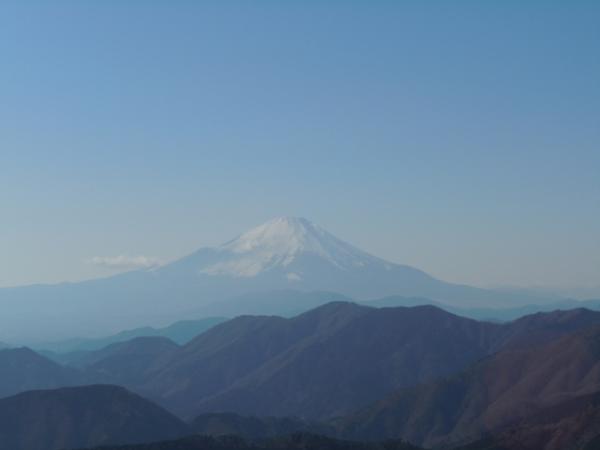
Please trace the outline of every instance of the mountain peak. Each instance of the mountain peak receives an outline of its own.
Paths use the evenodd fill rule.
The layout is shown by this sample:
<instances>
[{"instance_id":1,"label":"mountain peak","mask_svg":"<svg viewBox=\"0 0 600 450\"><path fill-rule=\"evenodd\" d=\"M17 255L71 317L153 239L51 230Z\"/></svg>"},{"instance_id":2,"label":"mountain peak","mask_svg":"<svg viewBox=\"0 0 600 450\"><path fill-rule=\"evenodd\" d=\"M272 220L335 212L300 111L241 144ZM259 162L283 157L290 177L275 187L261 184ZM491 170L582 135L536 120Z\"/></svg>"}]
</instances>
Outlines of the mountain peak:
<instances>
[{"instance_id":1,"label":"mountain peak","mask_svg":"<svg viewBox=\"0 0 600 450\"><path fill-rule=\"evenodd\" d=\"M243 253L259 247L268 247L278 252L276 253L287 252L286 253L298 251L312 246L323 236L328 233L306 219L297 217L280 217L271 220L244 233L237 238L229 242L222 247L237 253Z\"/></svg>"},{"instance_id":2,"label":"mountain peak","mask_svg":"<svg viewBox=\"0 0 600 450\"><path fill-rule=\"evenodd\" d=\"M217 263L204 268L201 272L211 275L229 275L245 277L253 277L266 270L276 267L288 267L301 255L317 256L333 265L343 269L363 266L378 259L337 238L319 226L304 218L298 217L278 217L254 228L218 248L219 252L223 258ZM287 276L290 281L299 280L302 275L290 270Z\"/></svg>"}]
</instances>

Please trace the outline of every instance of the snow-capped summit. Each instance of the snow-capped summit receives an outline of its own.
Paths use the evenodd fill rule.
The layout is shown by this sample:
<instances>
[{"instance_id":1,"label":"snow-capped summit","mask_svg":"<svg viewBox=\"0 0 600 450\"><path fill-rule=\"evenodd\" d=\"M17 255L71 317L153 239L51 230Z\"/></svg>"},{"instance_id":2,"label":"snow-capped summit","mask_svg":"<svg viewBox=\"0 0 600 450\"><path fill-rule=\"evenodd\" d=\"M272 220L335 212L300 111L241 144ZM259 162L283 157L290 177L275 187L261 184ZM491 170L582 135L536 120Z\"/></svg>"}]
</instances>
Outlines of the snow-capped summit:
<instances>
[{"instance_id":1,"label":"snow-capped summit","mask_svg":"<svg viewBox=\"0 0 600 450\"><path fill-rule=\"evenodd\" d=\"M239 295L282 290L334 292L355 299L371 299L389 296L417 297L462 306L481 305L482 300L491 306L506 304L507 296L491 291L443 282L414 267L387 261L367 253L340 239L307 219L295 217L280 217L253 228L221 246L202 248L184 258L159 268L152 273L156 280L171 289L175 286L188 296L192 293L198 298L210 300L215 304Z\"/></svg>"},{"instance_id":2,"label":"snow-capped summit","mask_svg":"<svg viewBox=\"0 0 600 450\"><path fill-rule=\"evenodd\" d=\"M427 299L461 307L486 306L497 307L535 303L535 299L500 291L494 291L443 282L418 269L377 258L339 239L306 219L285 217L269 221L220 246L201 248L180 259L153 269L135 270L106 278L67 284L0 289L0 301L10 305L0 318L0 328L10 341L24 334L19 325L25 316L32 322L53 324L44 335L33 336L37 341L41 337L54 339L94 332L104 329L125 329L180 320L190 314L199 317L212 315L232 317L239 314L288 314L302 311L321 303L342 298L365 300L393 296Z\"/></svg>"},{"instance_id":3,"label":"snow-capped summit","mask_svg":"<svg viewBox=\"0 0 600 450\"><path fill-rule=\"evenodd\" d=\"M221 246L217 250L221 257L218 262L202 268L199 272L210 275L227 275L239 277L253 277L264 271L277 267L284 268L289 266L300 257L305 256L318 257L336 267L344 270L363 266L377 262L382 263L380 259L368 254L337 238L322 228L306 219L295 217L281 217L269 221L243 234L237 238ZM290 272L285 275L290 281L298 280L303 276L298 273Z\"/></svg>"}]
</instances>

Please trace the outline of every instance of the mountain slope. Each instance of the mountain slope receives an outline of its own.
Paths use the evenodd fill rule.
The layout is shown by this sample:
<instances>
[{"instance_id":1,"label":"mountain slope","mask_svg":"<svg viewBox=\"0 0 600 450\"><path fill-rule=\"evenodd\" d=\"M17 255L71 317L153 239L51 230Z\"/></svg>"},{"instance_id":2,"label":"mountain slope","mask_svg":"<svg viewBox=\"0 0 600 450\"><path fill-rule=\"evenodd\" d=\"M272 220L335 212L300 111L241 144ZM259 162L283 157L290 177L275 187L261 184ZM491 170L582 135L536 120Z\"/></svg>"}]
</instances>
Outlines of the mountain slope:
<instances>
[{"instance_id":1,"label":"mountain slope","mask_svg":"<svg viewBox=\"0 0 600 450\"><path fill-rule=\"evenodd\" d=\"M0 350L0 397L4 397L32 389L48 389L83 384L88 380L83 375L76 371L59 365L27 348Z\"/></svg>"},{"instance_id":2,"label":"mountain slope","mask_svg":"<svg viewBox=\"0 0 600 450\"><path fill-rule=\"evenodd\" d=\"M147 370L177 351L179 346L169 339L162 337L139 337L126 342L116 343L97 351L81 354L78 359L71 361L71 365L85 370L88 375L98 379L102 379L108 382L115 382L124 386L135 386L142 382L145 378Z\"/></svg>"},{"instance_id":3,"label":"mountain slope","mask_svg":"<svg viewBox=\"0 0 600 450\"><path fill-rule=\"evenodd\" d=\"M272 316L242 316L215 327L192 341L162 363L151 375L147 384L143 386L141 391L171 408L180 414L191 417L200 412L198 405L202 400L229 387L287 349L299 344L308 337L325 333L334 333L339 328L352 321L354 317L367 313L371 309L348 303L333 303L291 319Z\"/></svg>"},{"instance_id":4,"label":"mountain slope","mask_svg":"<svg viewBox=\"0 0 600 450\"><path fill-rule=\"evenodd\" d=\"M544 409L539 412L516 423L499 430L480 440L460 447L455 450L588 450L597 449L600 442L600 393L576 397Z\"/></svg>"},{"instance_id":5,"label":"mountain slope","mask_svg":"<svg viewBox=\"0 0 600 450\"><path fill-rule=\"evenodd\" d=\"M31 391L0 400L0 450L55 450L67 448L95 446L103 444L119 444L147 442L178 437L188 433L188 427L178 419L157 406L138 396L118 387L105 385L90 386L41 391Z\"/></svg>"},{"instance_id":6,"label":"mountain slope","mask_svg":"<svg viewBox=\"0 0 600 450\"><path fill-rule=\"evenodd\" d=\"M415 268L389 262L371 255L339 239L315 224L303 218L281 217L270 221L243 234L237 238L217 248L203 249L157 271L166 275L188 273L207 275L206 282L213 286L225 280L235 281L235 288L245 292L266 291L276 289L293 289L337 292L352 298L363 299L382 297L390 295L419 296L454 304L470 305L477 304L499 305L504 306L524 300L526 295L499 292L442 282Z\"/></svg>"},{"instance_id":7,"label":"mountain slope","mask_svg":"<svg viewBox=\"0 0 600 450\"><path fill-rule=\"evenodd\" d=\"M415 389L398 391L360 412L343 420L341 426L344 435L355 438L401 437L426 446L467 439L493 430L529 416L545 408L574 397L600 391L600 325L543 344L502 351L482 361L463 373L441 381L423 385Z\"/></svg>"},{"instance_id":8,"label":"mountain slope","mask_svg":"<svg viewBox=\"0 0 600 450\"><path fill-rule=\"evenodd\" d=\"M376 309L351 303L338 302L328 304L290 319L271 316L242 316L217 326L180 348L169 345L163 352L158 345L145 358L143 349L136 350L136 340L121 348L130 350L111 354L122 345L97 353L92 366L109 381L127 386L188 418L201 413L228 412L254 416L295 416L313 419L322 419L345 414L380 398L399 388L412 386L460 371L474 362L500 349L522 349L545 343L600 321L600 313L582 310L533 315L508 324L493 324L459 317L432 306Z\"/></svg>"},{"instance_id":9,"label":"mountain slope","mask_svg":"<svg viewBox=\"0 0 600 450\"><path fill-rule=\"evenodd\" d=\"M480 358L502 349L527 349L549 342L600 322L600 313L585 310L561 311L535 315L502 325L475 321L456 316L432 306L371 309L332 333L312 336L269 360L257 370L236 381L231 387L206 399L201 405L201 411L235 411L242 414L261 415L293 415L321 419L344 414L400 387L411 386L446 375L458 372ZM325 307L314 311L327 311Z\"/></svg>"},{"instance_id":10,"label":"mountain slope","mask_svg":"<svg viewBox=\"0 0 600 450\"><path fill-rule=\"evenodd\" d=\"M397 388L412 385L457 371L486 354L497 329L493 324L481 323L451 315L437 308L424 306L412 308L371 309L334 331L314 334L282 352L254 371L239 379L225 391L209 397L199 405L201 411L235 411L243 414L284 416L291 415L319 419L345 414L380 397Z\"/></svg>"},{"instance_id":11,"label":"mountain slope","mask_svg":"<svg viewBox=\"0 0 600 450\"><path fill-rule=\"evenodd\" d=\"M582 308L567 310L557 310L544 313L540 312L525 316L507 324L503 328L504 331L501 338L493 350L494 351L501 349L509 349L529 347L550 342L560 337L568 335L594 326L600 324L600 312Z\"/></svg>"},{"instance_id":12,"label":"mountain slope","mask_svg":"<svg viewBox=\"0 0 600 450\"><path fill-rule=\"evenodd\" d=\"M204 311L221 314L215 305L233 297L275 290L288 290L337 292L345 296L361 300L396 295L427 298L454 306L507 306L535 303L546 298L533 294L493 291L448 283L438 280L415 268L385 261L347 244L309 221L299 218L280 218L268 222L219 247L201 249L168 265L150 270L139 270L101 279L48 286L44 285L0 289L0 302L4 307L0 321L1 339L13 342L28 340L47 341L94 333L107 333L142 325L175 320L193 313L197 318ZM24 320L46 325L35 329L23 329L19 324Z\"/></svg>"},{"instance_id":13,"label":"mountain slope","mask_svg":"<svg viewBox=\"0 0 600 450\"><path fill-rule=\"evenodd\" d=\"M181 347L163 338L138 338L79 356L83 373L60 366L26 348L0 352L3 374L0 384L0 394L9 395L26 390L98 382L124 385L186 417L191 417L203 412L231 412L259 416L295 416L321 419L344 414L378 399L399 388L412 386L462 370L466 366L495 351L505 349L521 350L546 343L588 326L600 323L600 313L584 310L578 310L532 315L508 324L492 324L458 317L431 306L377 309L350 303L336 302L317 308L294 318L243 316L217 326Z\"/></svg>"}]
</instances>

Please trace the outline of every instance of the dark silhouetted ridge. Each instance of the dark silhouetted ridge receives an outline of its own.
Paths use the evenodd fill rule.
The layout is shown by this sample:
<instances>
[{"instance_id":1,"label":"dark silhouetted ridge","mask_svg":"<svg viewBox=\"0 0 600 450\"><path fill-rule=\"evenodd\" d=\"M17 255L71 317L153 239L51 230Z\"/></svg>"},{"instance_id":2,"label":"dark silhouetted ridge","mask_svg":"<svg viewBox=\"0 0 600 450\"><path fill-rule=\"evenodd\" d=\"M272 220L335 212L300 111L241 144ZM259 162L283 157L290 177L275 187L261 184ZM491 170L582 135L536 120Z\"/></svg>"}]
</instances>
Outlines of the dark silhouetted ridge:
<instances>
[{"instance_id":1,"label":"dark silhouetted ridge","mask_svg":"<svg viewBox=\"0 0 600 450\"><path fill-rule=\"evenodd\" d=\"M184 423L158 406L120 387L107 385L93 385L88 386L24 392L18 395L0 400L0 450L53 450L109 444L119 444L149 442L179 437L188 433L188 428Z\"/></svg>"}]
</instances>

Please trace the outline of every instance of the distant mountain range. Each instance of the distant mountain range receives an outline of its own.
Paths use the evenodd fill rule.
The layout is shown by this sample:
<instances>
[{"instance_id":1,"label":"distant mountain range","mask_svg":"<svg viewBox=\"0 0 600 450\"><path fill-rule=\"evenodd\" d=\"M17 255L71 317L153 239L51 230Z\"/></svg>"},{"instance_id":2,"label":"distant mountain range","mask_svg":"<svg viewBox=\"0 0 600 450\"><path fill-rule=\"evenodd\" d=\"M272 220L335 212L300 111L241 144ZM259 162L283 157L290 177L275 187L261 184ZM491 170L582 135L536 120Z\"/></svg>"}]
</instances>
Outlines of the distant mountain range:
<instances>
[{"instance_id":1,"label":"distant mountain range","mask_svg":"<svg viewBox=\"0 0 600 450\"><path fill-rule=\"evenodd\" d=\"M251 311L242 303L229 300L237 297L282 290L334 292L358 300L369 300L393 295L425 298L455 307L506 307L548 302L557 299L544 295L488 290L440 281L418 269L385 261L344 242L311 222L300 218L279 218L268 222L219 247L201 249L175 262L155 269L134 271L102 279L54 285L40 285L0 289L0 305L4 306L0 320L0 338L10 342L59 340L79 336L105 334L144 325L177 321L183 317L230 316ZM23 321L33 325L23 328Z\"/></svg>"},{"instance_id":2,"label":"distant mountain range","mask_svg":"<svg viewBox=\"0 0 600 450\"><path fill-rule=\"evenodd\" d=\"M38 377L38 385L29 382L25 388L54 387L71 383L82 384L86 381L120 384L156 401L183 417L190 418L202 413L227 412L259 416L294 416L321 420L347 414L396 390L413 386L459 372L477 361L502 349L522 348L547 342L600 322L600 313L583 310L536 314L505 324L480 322L451 314L433 306L374 308L346 302L334 302L289 319L271 316L242 316L213 327L182 347L163 337L138 338L122 343L112 344L101 350L71 354L63 362L72 367L59 366L27 349L3 351L7 355L25 352L41 369L29 371L31 379ZM6 392L20 392L18 382ZM52 385L39 385L52 379L58 380ZM26 380L27 376L15 376L16 381Z\"/></svg>"},{"instance_id":3,"label":"distant mountain range","mask_svg":"<svg viewBox=\"0 0 600 450\"><path fill-rule=\"evenodd\" d=\"M101 349L113 343L124 342L137 337L163 336L179 344L185 344L198 335L214 326L227 320L223 317L208 317L204 319L178 321L164 328L144 327L123 331L109 336L97 338L73 338L61 341L34 344L30 347L58 362L70 362L78 359L78 354ZM350 298L337 293L323 291L307 292L292 290L284 290L248 294L230 299L205 308L208 314L212 308L230 316L243 315L275 315L285 317L291 317L328 303L335 301L353 302ZM356 303L374 307L407 307L431 305L460 316L480 320L496 322L505 322L539 312L585 308L592 310L600 310L600 300L589 300L585 301L567 300L538 305L529 305L513 308L458 308L424 298L393 296ZM8 344L0 344L0 349L12 347Z\"/></svg>"},{"instance_id":4,"label":"distant mountain range","mask_svg":"<svg viewBox=\"0 0 600 450\"><path fill-rule=\"evenodd\" d=\"M399 439L425 446L465 446L469 449L538 450L579 449L600 437L597 395L600 391L600 313L583 309L533 314L508 323L483 322L457 316L434 306L373 308L348 302L332 302L291 318L268 316L242 316L214 326L182 346L162 336L139 337L80 354L65 367L24 348L0 351L0 396L29 391L0 401L0 411L18 411L17 419L7 419L4 429L0 423L0 440L15 449L57 450L61 446L83 446L174 438L196 433L220 436L230 433L242 434L251 441L239 441L239 446L266 445L283 434L307 432L360 441ZM35 391L31 389L106 383L123 386L148 400L118 389L96 394L98 387ZM188 440L142 448L178 449ZM172 433L168 436L153 436L149 426ZM177 413L178 419L160 408ZM328 445L343 445L334 439Z\"/></svg>"},{"instance_id":5,"label":"distant mountain range","mask_svg":"<svg viewBox=\"0 0 600 450\"><path fill-rule=\"evenodd\" d=\"M457 315L474 319L479 320L498 322L505 322L515 320L525 316L541 312L550 312L560 310L565 310L585 308L591 310L600 311L600 300L576 300L570 299L554 301L540 304L531 304L517 307L499 308L472 307L468 308L464 307L456 307L424 298L414 298L398 296L392 296L360 303L370 306L379 307L391 307L402 306L407 307L423 305L430 305L435 306Z\"/></svg>"},{"instance_id":6,"label":"distant mountain range","mask_svg":"<svg viewBox=\"0 0 600 450\"><path fill-rule=\"evenodd\" d=\"M161 328L147 327L142 327L130 330L126 330L110 336L92 339L78 338L70 339L62 341L36 344L33 348L49 352L60 353L84 352L102 349L109 345L130 340L139 337L150 337L152 336L168 338L178 344L184 344L188 342L193 338L212 327L227 320L225 317L210 317L203 319L178 321L166 327Z\"/></svg>"}]
</instances>

